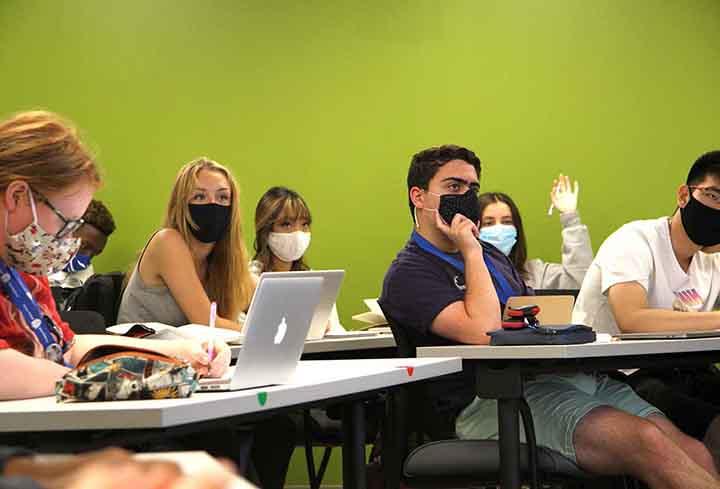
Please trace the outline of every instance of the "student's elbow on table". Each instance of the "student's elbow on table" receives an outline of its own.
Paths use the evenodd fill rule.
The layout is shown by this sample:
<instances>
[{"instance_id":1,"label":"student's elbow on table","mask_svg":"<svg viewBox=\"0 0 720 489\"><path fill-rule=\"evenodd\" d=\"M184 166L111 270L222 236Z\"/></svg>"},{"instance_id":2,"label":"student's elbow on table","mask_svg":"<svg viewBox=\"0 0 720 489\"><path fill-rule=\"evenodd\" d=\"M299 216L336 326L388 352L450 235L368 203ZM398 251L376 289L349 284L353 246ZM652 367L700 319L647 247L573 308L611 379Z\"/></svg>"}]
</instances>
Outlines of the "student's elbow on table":
<instances>
[{"instance_id":1,"label":"student's elbow on table","mask_svg":"<svg viewBox=\"0 0 720 489\"><path fill-rule=\"evenodd\" d=\"M488 329L473 324L461 323L453 325L447 325L437 326L433 324L432 330L434 334L465 344L482 345L488 345L490 338L487 334Z\"/></svg>"},{"instance_id":2,"label":"student's elbow on table","mask_svg":"<svg viewBox=\"0 0 720 489\"><path fill-rule=\"evenodd\" d=\"M8 348L0 350L0 371L9 372L0 384L0 400L7 400L24 399L52 395L54 391L55 384L69 369L61 365L40 358L36 358Z\"/></svg>"},{"instance_id":3,"label":"student's elbow on table","mask_svg":"<svg viewBox=\"0 0 720 489\"><path fill-rule=\"evenodd\" d=\"M643 313L648 308L647 299L647 295L644 288L638 282L628 282L611 286L607 291L608 303L618 328L622 332L638 332L647 330Z\"/></svg>"},{"instance_id":4,"label":"student's elbow on table","mask_svg":"<svg viewBox=\"0 0 720 489\"><path fill-rule=\"evenodd\" d=\"M501 328L500 318L486 318L477 319L470 317L466 312L461 302L450 305L438 314L431 325L431 329L434 334L462 343L483 345L488 344L490 338L486 332Z\"/></svg>"}]
</instances>

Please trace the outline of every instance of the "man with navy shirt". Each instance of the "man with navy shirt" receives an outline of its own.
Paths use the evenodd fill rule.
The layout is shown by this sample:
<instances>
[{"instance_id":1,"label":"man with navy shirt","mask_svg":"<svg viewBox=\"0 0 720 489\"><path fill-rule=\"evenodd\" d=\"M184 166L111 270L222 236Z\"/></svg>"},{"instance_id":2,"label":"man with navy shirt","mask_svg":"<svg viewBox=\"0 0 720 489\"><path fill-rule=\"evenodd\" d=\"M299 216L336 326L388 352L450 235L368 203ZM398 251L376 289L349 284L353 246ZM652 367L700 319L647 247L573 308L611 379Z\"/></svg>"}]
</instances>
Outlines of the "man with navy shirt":
<instances>
[{"instance_id":1,"label":"man with navy shirt","mask_svg":"<svg viewBox=\"0 0 720 489\"><path fill-rule=\"evenodd\" d=\"M490 341L487 332L501 328L501 310L509 296L532 294L504 254L492 246L478 241L478 204L480 161L472 151L452 144L420 151L412 159L407 180L409 204L416 230L388 269L379 302L386 315L405 330L413 346L443 345L460 343L484 345ZM703 445L679 431L660 411L640 398L626 385L602 375L542 375L525 383L525 397L535 417L537 443L561 453L589 472L601 474L629 474L643 480L652 488L720 488L712 458ZM496 401L476 398L471 377L466 373L449 380L444 391L432 389L436 411L455 419L455 431L460 438L498 438Z\"/></svg>"}]
</instances>

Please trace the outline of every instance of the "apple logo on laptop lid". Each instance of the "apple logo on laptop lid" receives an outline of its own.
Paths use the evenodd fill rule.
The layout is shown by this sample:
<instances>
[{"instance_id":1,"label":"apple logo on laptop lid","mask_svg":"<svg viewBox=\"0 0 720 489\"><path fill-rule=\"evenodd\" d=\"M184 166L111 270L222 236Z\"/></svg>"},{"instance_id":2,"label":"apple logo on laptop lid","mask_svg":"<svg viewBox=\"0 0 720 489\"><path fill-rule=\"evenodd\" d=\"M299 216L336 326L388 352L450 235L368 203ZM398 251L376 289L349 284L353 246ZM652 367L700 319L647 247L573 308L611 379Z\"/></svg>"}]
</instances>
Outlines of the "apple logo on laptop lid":
<instances>
[{"instance_id":1,"label":"apple logo on laptop lid","mask_svg":"<svg viewBox=\"0 0 720 489\"><path fill-rule=\"evenodd\" d=\"M274 338L274 344L280 344L283 340L285 336L287 331L287 326L286 319L283 315L281 322L277 327L277 331Z\"/></svg>"}]
</instances>

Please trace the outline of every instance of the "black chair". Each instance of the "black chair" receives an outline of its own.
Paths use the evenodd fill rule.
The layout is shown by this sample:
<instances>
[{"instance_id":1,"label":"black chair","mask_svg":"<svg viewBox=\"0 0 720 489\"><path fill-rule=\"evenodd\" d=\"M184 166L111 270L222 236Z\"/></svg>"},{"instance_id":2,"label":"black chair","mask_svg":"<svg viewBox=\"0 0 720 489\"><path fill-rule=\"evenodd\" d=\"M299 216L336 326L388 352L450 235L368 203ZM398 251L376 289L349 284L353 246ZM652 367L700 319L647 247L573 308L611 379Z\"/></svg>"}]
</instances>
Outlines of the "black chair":
<instances>
[{"instance_id":1,"label":"black chair","mask_svg":"<svg viewBox=\"0 0 720 489\"><path fill-rule=\"evenodd\" d=\"M299 441L304 448L309 485L310 489L320 489L334 447L342 446L342 425L341 421L329 417L324 409L304 409L302 413L302 437ZM313 446L319 446L323 448L323 452L319 467L316 468Z\"/></svg>"},{"instance_id":2,"label":"black chair","mask_svg":"<svg viewBox=\"0 0 720 489\"><path fill-rule=\"evenodd\" d=\"M427 425L430 420L440 417L429 415L419 407L431 405L425 398L423 385L406 387L395 391L388 406L388 416L391 428L382 434L388 445L382 454L388 464L385 468L385 476L388 482L387 487L398 487L401 482L408 487L464 487L482 484L499 484L500 457L498 442L493 440L459 440L446 429L444 433L445 439L438 439L436 434L428 433ZM521 465L523 474L532 487L539 487L538 478L542 478L543 482L561 482L563 486L585 487L592 476L581 469L573 462L555 451L542 447L536 447L531 412L526 404L520 408L528 443L521 446ZM401 356L415 357L415 348L403 327L386 314ZM396 480L399 471L401 480Z\"/></svg>"},{"instance_id":3,"label":"black chair","mask_svg":"<svg viewBox=\"0 0 720 489\"><path fill-rule=\"evenodd\" d=\"M103 317L106 326L110 326L117 323L117 316L123 289L124 272L112 272L103 274L95 274L86 281L83 286L75 290L67 299L65 307L65 311L94 311L98 313Z\"/></svg>"},{"instance_id":4,"label":"black chair","mask_svg":"<svg viewBox=\"0 0 720 489\"><path fill-rule=\"evenodd\" d=\"M101 314L95 311L83 310L78 311L60 311L60 315L63 320L64 321L70 324L72 331L78 334L104 334L106 325L105 320Z\"/></svg>"}]
</instances>

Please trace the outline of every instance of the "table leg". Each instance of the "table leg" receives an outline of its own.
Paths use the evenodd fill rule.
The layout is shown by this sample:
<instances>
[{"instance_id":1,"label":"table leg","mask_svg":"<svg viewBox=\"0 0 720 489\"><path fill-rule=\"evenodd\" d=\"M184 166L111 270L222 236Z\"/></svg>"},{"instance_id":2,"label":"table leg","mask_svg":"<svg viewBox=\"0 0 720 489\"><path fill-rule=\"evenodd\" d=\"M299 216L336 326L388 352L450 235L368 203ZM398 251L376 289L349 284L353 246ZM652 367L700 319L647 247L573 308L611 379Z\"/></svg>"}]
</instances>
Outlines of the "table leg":
<instances>
[{"instance_id":1,"label":"table leg","mask_svg":"<svg viewBox=\"0 0 720 489\"><path fill-rule=\"evenodd\" d=\"M395 390L388 391L386 399L385 414L381 435L382 443L381 451L382 469L385 489L399 489L402 476L402 468L403 458L407 451L407 439L408 433L406 417L399 414L407 412L407 393L404 386Z\"/></svg>"},{"instance_id":2,"label":"table leg","mask_svg":"<svg viewBox=\"0 0 720 489\"><path fill-rule=\"evenodd\" d=\"M365 420L363 402L362 400L357 400L344 406L343 413L343 446L342 450L343 468L343 489L366 489L367 483L366 479L365 456Z\"/></svg>"},{"instance_id":3,"label":"table leg","mask_svg":"<svg viewBox=\"0 0 720 489\"><path fill-rule=\"evenodd\" d=\"M499 438L500 460L501 464L500 471L502 489L520 489L521 485L520 468L520 443L519 420L519 412L520 400L516 399L498 399L497 404L498 408Z\"/></svg>"}]
</instances>

